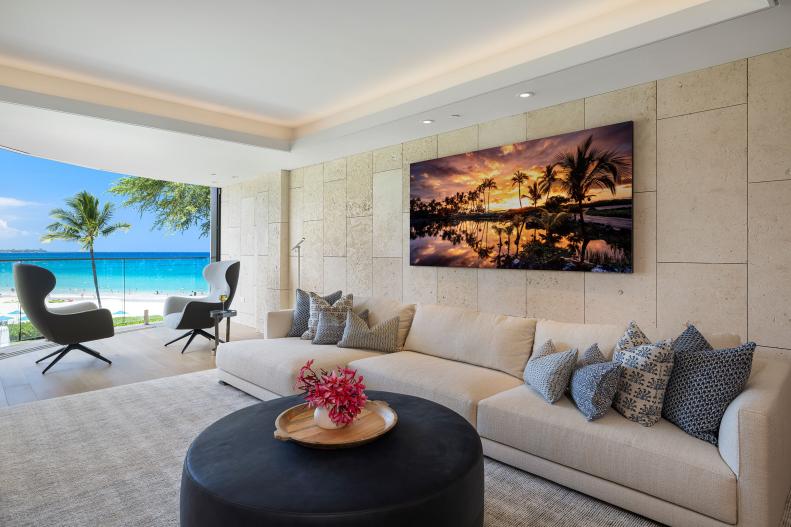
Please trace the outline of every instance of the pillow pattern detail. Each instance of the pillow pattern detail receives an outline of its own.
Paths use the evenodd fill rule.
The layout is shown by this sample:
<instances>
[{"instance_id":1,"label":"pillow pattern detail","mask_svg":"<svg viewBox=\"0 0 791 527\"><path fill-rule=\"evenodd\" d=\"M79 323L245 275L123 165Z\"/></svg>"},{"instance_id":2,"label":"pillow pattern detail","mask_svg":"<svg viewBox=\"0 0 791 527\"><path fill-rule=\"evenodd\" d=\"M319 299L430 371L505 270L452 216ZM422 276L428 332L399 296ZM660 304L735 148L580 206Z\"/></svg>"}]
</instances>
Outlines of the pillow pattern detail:
<instances>
[{"instance_id":1,"label":"pillow pattern detail","mask_svg":"<svg viewBox=\"0 0 791 527\"><path fill-rule=\"evenodd\" d=\"M399 315L381 322L372 328L369 328L367 320L350 310L347 312L345 328L342 337L338 343L338 347L347 348L368 349L377 351L390 352L396 351L398 340L398 333L400 320Z\"/></svg>"},{"instance_id":2,"label":"pillow pattern detail","mask_svg":"<svg viewBox=\"0 0 791 527\"><path fill-rule=\"evenodd\" d=\"M673 367L673 353L670 340L666 340L653 344L644 344L626 349L616 348L612 362L620 363L623 369L614 399L614 408L625 417L644 426L652 426L658 422L661 417L665 392Z\"/></svg>"},{"instance_id":3,"label":"pillow pattern detail","mask_svg":"<svg viewBox=\"0 0 791 527\"><path fill-rule=\"evenodd\" d=\"M617 390L622 368L620 364L616 362L603 361L589 364L576 368L572 375L571 386L571 397L578 409L589 421L597 419L605 415L612 406L614 397Z\"/></svg>"},{"instance_id":4,"label":"pillow pattern detail","mask_svg":"<svg viewBox=\"0 0 791 527\"><path fill-rule=\"evenodd\" d=\"M577 369L588 365L605 362L608 362L607 358L603 355L597 343L594 343L583 353L577 364Z\"/></svg>"},{"instance_id":5,"label":"pillow pattern detail","mask_svg":"<svg viewBox=\"0 0 791 527\"><path fill-rule=\"evenodd\" d=\"M704 351L713 349L710 344L694 325L688 324L686 328L673 342L672 346L677 358L678 353Z\"/></svg>"},{"instance_id":6,"label":"pillow pattern detail","mask_svg":"<svg viewBox=\"0 0 791 527\"><path fill-rule=\"evenodd\" d=\"M310 315L307 330L302 334L301 338L305 340L313 340L316 334L320 312L326 312L333 316L340 321L345 321L347 311L351 310L353 305L353 294L347 294L339 299L331 305L323 298L317 294L310 292Z\"/></svg>"},{"instance_id":7,"label":"pillow pattern detail","mask_svg":"<svg viewBox=\"0 0 791 527\"><path fill-rule=\"evenodd\" d=\"M634 321L630 321L624 334L617 342L614 349L614 353L620 350L624 350L647 344L651 344L650 340Z\"/></svg>"},{"instance_id":8,"label":"pillow pattern detail","mask_svg":"<svg viewBox=\"0 0 791 527\"><path fill-rule=\"evenodd\" d=\"M524 381L534 389L551 405L561 398L568 387L571 375L577 360L578 349L573 349L562 352L557 352L551 340L547 340L527 363L524 373Z\"/></svg>"},{"instance_id":9,"label":"pillow pattern detail","mask_svg":"<svg viewBox=\"0 0 791 527\"><path fill-rule=\"evenodd\" d=\"M328 345L335 345L340 341L344 333L347 323L347 318L339 319L336 315L321 311L319 314L319 320L316 330L316 334L312 341L313 344ZM367 324L369 312L367 309L358 314Z\"/></svg>"},{"instance_id":10,"label":"pillow pattern detail","mask_svg":"<svg viewBox=\"0 0 791 527\"><path fill-rule=\"evenodd\" d=\"M310 313L310 297L309 293L297 288L296 292L295 307L293 315L293 320L291 329L287 337L301 337L304 332L308 329L308 324ZM331 305L335 303L342 295L342 291L337 291L323 297L326 302Z\"/></svg>"},{"instance_id":11,"label":"pillow pattern detail","mask_svg":"<svg viewBox=\"0 0 791 527\"><path fill-rule=\"evenodd\" d=\"M743 390L750 376L754 352L756 346L753 341L734 348L714 350L711 346L695 327L690 325L674 342L675 356L675 364L667 389L663 411L663 416L689 434L718 446L718 433L721 420L728 406Z\"/></svg>"}]
</instances>

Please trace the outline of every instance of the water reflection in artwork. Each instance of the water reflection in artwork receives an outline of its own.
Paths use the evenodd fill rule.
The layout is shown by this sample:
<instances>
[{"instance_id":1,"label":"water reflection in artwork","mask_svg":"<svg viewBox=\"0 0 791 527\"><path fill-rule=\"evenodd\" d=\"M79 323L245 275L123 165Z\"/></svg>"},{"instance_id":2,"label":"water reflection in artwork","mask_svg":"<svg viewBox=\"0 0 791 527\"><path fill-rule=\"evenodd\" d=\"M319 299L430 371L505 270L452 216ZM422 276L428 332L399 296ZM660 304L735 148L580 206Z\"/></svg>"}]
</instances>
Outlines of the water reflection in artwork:
<instances>
[{"instance_id":1,"label":"water reflection in artwork","mask_svg":"<svg viewBox=\"0 0 791 527\"><path fill-rule=\"evenodd\" d=\"M412 164L410 172L410 261L412 265L490 268L572 270L602 272L632 272L632 123L628 122Z\"/></svg>"}]
</instances>

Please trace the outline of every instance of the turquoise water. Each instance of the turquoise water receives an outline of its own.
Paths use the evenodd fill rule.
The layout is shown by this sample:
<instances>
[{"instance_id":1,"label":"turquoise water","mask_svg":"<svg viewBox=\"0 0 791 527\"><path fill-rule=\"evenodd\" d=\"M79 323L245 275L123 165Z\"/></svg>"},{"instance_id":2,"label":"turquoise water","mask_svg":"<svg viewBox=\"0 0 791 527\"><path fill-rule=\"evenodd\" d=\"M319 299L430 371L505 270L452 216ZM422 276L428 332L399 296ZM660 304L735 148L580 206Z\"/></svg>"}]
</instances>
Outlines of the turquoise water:
<instances>
[{"instance_id":1,"label":"turquoise water","mask_svg":"<svg viewBox=\"0 0 791 527\"><path fill-rule=\"evenodd\" d=\"M207 286L202 276L202 270L210 261L209 253L115 252L96 252L97 273L100 291L114 293L179 293L186 294L205 291ZM72 252L59 253L47 252L43 253L0 253L0 292L10 292L14 287L12 271L14 262L25 262L47 268L55 274L57 281L55 294L91 293L94 289L90 261L88 253Z\"/></svg>"}]
</instances>

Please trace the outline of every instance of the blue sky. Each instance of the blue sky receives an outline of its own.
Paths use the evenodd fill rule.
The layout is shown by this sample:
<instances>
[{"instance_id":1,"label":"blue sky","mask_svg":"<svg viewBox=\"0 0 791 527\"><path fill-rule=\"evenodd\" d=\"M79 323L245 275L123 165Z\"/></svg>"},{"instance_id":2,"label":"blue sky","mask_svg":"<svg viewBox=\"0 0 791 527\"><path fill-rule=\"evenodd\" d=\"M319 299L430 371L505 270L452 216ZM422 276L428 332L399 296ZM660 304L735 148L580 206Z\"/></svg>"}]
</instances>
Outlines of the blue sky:
<instances>
[{"instance_id":1,"label":"blue sky","mask_svg":"<svg viewBox=\"0 0 791 527\"><path fill-rule=\"evenodd\" d=\"M149 213L141 217L135 209L121 206L122 197L109 194L108 189L121 175L79 167L0 149L0 249L43 249L54 252L77 251L81 250L77 244L58 241L44 244L39 241L51 220L48 213L54 208L63 206L64 200L82 190L86 190L98 197L101 203L109 201L116 204L115 220L129 223L133 227L125 233L117 233L99 240L96 245L96 251L166 252L209 251L209 238L199 238L199 230L195 227L182 234L173 234L157 230L152 231L153 218Z\"/></svg>"}]
</instances>

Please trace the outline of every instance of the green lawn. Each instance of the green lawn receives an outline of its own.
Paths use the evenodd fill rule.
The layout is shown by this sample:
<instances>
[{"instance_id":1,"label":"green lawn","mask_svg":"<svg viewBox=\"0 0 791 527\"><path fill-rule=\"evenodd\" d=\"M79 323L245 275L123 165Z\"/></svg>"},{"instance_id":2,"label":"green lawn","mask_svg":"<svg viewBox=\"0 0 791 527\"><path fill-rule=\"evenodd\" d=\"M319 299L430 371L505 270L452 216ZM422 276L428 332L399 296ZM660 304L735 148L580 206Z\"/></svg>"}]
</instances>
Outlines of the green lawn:
<instances>
[{"instance_id":1,"label":"green lawn","mask_svg":"<svg viewBox=\"0 0 791 527\"><path fill-rule=\"evenodd\" d=\"M26 321L19 324L8 324L11 342L15 342L40 338L41 336L30 321ZM126 317L116 317L113 319L115 327L128 326L143 324L143 316L128 316ZM164 318L160 315L149 316L150 323L161 322Z\"/></svg>"}]
</instances>

